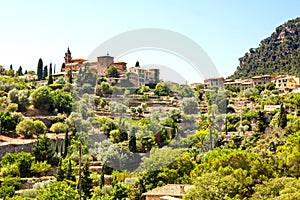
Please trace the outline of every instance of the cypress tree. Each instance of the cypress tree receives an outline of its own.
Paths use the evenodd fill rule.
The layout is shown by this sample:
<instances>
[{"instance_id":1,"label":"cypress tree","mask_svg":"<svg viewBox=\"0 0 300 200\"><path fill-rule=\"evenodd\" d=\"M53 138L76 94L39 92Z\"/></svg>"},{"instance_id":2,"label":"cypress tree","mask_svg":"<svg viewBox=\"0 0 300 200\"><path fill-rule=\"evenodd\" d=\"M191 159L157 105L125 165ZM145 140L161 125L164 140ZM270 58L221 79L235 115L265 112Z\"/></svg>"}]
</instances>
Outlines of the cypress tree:
<instances>
[{"instance_id":1,"label":"cypress tree","mask_svg":"<svg viewBox=\"0 0 300 200\"><path fill-rule=\"evenodd\" d=\"M81 182L82 192L83 190L84 196L83 194L84 199L90 199L92 195L91 196L91 191L93 187L92 184L92 178L90 177L89 164L88 162L85 162L83 169L83 174Z\"/></svg>"},{"instance_id":2,"label":"cypress tree","mask_svg":"<svg viewBox=\"0 0 300 200\"><path fill-rule=\"evenodd\" d=\"M44 65L43 75L42 79L45 80L46 80L46 78L48 75L48 69L47 64L45 67Z\"/></svg>"},{"instance_id":3,"label":"cypress tree","mask_svg":"<svg viewBox=\"0 0 300 200\"><path fill-rule=\"evenodd\" d=\"M69 82L71 85L73 82L72 70L71 68L68 72Z\"/></svg>"},{"instance_id":4,"label":"cypress tree","mask_svg":"<svg viewBox=\"0 0 300 200\"><path fill-rule=\"evenodd\" d=\"M41 58L40 58L38 62L37 73L38 80L42 80L43 74L43 62Z\"/></svg>"},{"instance_id":5,"label":"cypress tree","mask_svg":"<svg viewBox=\"0 0 300 200\"><path fill-rule=\"evenodd\" d=\"M62 161L60 158L59 164L57 169L57 173L56 176L57 181L63 181L66 177L65 178L65 173L62 169Z\"/></svg>"},{"instance_id":6,"label":"cypress tree","mask_svg":"<svg viewBox=\"0 0 300 200\"><path fill-rule=\"evenodd\" d=\"M65 134L64 145L64 153L61 155L63 155L63 159L64 158L67 156L68 152L69 141L68 130L67 130Z\"/></svg>"},{"instance_id":7,"label":"cypress tree","mask_svg":"<svg viewBox=\"0 0 300 200\"><path fill-rule=\"evenodd\" d=\"M76 180L75 175L74 177L72 166L71 159L69 159L68 167L66 171L66 179L69 180L70 180L75 182Z\"/></svg>"},{"instance_id":8,"label":"cypress tree","mask_svg":"<svg viewBox=\"0 0 300 200\"><path fill-rule=\"evenodd\" d=\"M129 137L129 148L130 152L134 153L137 152L136 142L136 138L135 133L131 133Z\"/></svg>"},{"instance_id":9,"label":"cypress tree","mask_svg":"<svg viewBox=\"0 0 300 200\"><path fill-rule=\"evenodd\" d=\"M104 162L101 169L100 180L100 184L99 182L100 189L102 189L105 183L104 172L105 174L105 164Z\"/></svg>"},{"instance_id":10,"label":"cypress tree","mask_svg":"<svg viewBox=\"0 0 300 200\"><path fill-rule=\"evenodd\" d=\"M52 63L50 63L49 72L48 85L53 84L52 70Z\"/></svg>"},{"instance_id":11,"label":"cypress tree","mask_svg":"<svg viewBox=\"0 0 300 200\"><path fill-rule=\"evenodd\" d=\"M17 74L18 76L22 76L23 74L22 70L22 66L21 65L17 71Z\"/></svg>"},{"instance_id":12,"label":"cypress tree","mask_svg":"<svg viewBox=\"0 0 300 200\"><path fill-rule=\"evenodd\" d=\"M281 127L283 130L287 125L287 118L285 109L283 105L284 104L281 104L280 109L279 117L278 121L279 119L278 123L279 127Z\"/></svg>"}]
</instances>

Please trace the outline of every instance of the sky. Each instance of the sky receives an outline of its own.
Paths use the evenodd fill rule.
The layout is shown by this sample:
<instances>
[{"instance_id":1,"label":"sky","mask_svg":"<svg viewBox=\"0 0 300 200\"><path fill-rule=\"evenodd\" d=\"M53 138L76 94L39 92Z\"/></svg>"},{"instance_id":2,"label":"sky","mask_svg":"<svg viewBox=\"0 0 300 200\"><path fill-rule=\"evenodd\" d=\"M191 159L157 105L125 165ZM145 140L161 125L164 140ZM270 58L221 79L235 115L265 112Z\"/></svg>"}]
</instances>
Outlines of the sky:
<instances>
[{"instance_id":1,"label":"sky","mask_svg":"<svg viewBox=\"0 0 300 200\"><path fill-rule=\"evenodd\" d=\"M36 70L39 57L43 59L45 65L56 64L58 69L64 61L63 56L69 45L73 58L86 58L102 43L119 34L136 29L148 28L167 29L184 35L198 44L212 60L221 76L226 77L232 74L238 65L238 58L242 57L251 47L258 47L261 40L271 35L275 28L289 20L300 16L300 1L296 0L279 1L269 0L253 0L249 1L233 0L222 1L214 0L150 0L84 0L55 0L47 1L29 0L25 1L21 0L0 0L1 15L0 20L0 64L8 68L11 63L16 71L20 65L25 69ZM153 52L144 50L119 58L128 63L129 67L134 65L137 60L142 64L160 64L174 67L175 71L189 68L186 62L165 53ZM199 82L198 77L192 77L193 71L185 70L192 75L185 79L189 82Z\"/></svg>"}]
</instances>

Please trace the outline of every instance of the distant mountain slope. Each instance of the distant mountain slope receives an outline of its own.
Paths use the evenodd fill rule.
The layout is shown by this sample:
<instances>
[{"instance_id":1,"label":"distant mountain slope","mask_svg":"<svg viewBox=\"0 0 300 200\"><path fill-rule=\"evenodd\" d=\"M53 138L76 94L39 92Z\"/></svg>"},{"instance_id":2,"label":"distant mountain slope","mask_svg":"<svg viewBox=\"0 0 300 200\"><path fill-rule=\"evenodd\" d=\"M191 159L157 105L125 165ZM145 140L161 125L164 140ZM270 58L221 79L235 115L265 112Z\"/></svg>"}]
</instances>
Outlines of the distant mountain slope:
<instances>
[{"instance_id":1,"label":"distant mountain slope","mask_svg":"<svg viewBox=\"0 0 300 200\"><path fill-rule=\"evenodd\" d=\"M282 74L295 75L300 76L300 16L297 19L291 20L276 28L276 32L273 32L271 36L261 41L258 48L251 48L243 57L239 58L240 63L233 75L228 78L249 78L258 75L264 74L275 75Z\"/></svg>"}]
</instances>

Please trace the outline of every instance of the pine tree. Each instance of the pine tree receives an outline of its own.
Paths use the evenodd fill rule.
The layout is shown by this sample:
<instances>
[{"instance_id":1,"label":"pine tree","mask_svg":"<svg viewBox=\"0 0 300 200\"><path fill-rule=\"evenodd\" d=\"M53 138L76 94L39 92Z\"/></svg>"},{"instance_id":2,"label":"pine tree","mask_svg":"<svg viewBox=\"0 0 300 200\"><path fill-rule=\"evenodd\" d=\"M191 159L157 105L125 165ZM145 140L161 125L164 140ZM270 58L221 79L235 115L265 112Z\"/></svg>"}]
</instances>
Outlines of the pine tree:
<instances>
[{"instance_id":1,"label":"pine tree","mask_svg":"<svg viewBox=\"0 0 300 200\"><path fill-rule=\"evenodd\" d=\"M83 174L81 182L82 192L83 190L84 196L83 194L84 199L90 199L92 195L91 196L91 191L93 187L92 184L92 178L90 177L89 164L88 162L85 162L83 169Z\"/></svg>"},{"instance_id":2,"label":"pine tree","mask_svg":"<svg viewBox=\"0 0 300 200\"><path fill-rule=\"evenodd\" d=\"M280 109L278 121L278 126L282 128L283 130L287 125L287 118L285 109L283 105L284 104L281 104Z\"/></svg>"},{"instance_id":3,"label":"pine tree","mask_svg":"<svg viewBox=\"0 0 300 200\"><path fill-rule=\"evenodd\" d=\"M267 126L267 120L263 111L259 111L258 114L258 118L256 123L258 131L257 129L257 131L260 133L264 133Z\"/></svg>"},{"instance_id":4,"label":"pine tree","mask_svg":"<svg viewBox=\"0 0 300 200\"><path fill-rule=\"evenodd\" d=\"M42 80L43 74L43 62L41 58L40 58L38 62L37 73L38 80Z\"/></svg>"},{"instance_id":5,"label":"pine tree","mask_svg":"<svg viewBox=\"0 0 300 200\"><path fill-rule=\"evenodd\" d=\"M48 85L53 84L52 70L52 63L50 63L49 74L48 81Z\"/></svg>"},{"instance_id":6,"label":"pine tree","mask_svg":"<svg viewBox=\"0 0 300 200\"><path fill-rule=\"evenodd\" d=\"M62 171L62 162L60 159L59 164L57 170L57 172L56 177L57 181L63 181L66 177L65 178L65 173L63 169Z\"/></svg>"},{"instance_id":7,"label":"pine tree","mask_svg":"<svg viewBox=\"0 0 300 200\"><path fill-rule=\"evenodd\" d=\"M28 72L29 71L25 70L24 74L28 74Z\"/></svg>"},{"instance_id":8,"label":"pine tree","mask_svg":"<svg viewBox=\"0 0 300 200\"><path fill-rule=\"evenodd\" d=\"M47 64L45 67L44 65L43 75L42 79L45 80L46 80L46 78L48 75L48 69Z\"/></svg>"}]
</instances>

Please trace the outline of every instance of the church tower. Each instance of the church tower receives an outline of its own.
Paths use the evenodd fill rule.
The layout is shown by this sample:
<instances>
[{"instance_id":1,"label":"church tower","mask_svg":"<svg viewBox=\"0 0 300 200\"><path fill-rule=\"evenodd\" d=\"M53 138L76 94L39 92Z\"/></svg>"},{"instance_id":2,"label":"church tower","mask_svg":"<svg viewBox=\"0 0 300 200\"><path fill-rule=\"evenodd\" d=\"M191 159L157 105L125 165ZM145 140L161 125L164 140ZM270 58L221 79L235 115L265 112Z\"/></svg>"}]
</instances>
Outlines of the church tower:
<instances>
[{"instance_id":1,"label":"church tower","mask_svg":"<svg viewBox=\"0 0 300 200\"><path fill-rule=\"evenodd\" d=\"M65 58L64 56L65 62L65 64L71 63L72 59L71 53L69 49L69 46L68 49L66 53L65 54Z\"/></svg>"}]
</instances>

